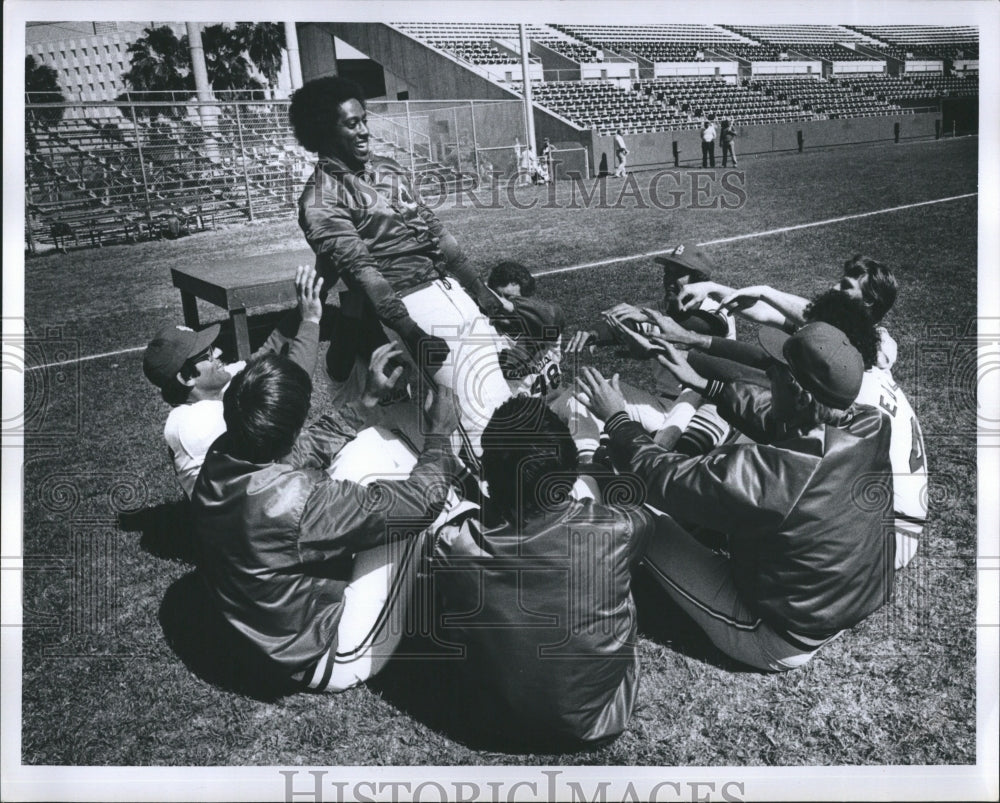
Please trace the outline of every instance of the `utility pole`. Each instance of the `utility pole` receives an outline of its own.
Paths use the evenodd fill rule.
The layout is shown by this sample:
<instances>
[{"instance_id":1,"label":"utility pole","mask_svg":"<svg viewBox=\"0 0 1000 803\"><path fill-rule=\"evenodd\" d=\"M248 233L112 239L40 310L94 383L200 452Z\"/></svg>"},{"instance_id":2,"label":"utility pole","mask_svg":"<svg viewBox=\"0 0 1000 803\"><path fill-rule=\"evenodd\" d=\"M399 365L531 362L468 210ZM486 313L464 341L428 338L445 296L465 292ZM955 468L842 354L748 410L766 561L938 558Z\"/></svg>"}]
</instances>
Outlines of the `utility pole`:
<instances>
[{"instance_id":1,"label":"utility pole","mask_svg":"<svg viewBox=\"0 0 1000 803\"><path fill-rule=\"evenodd\" d=\"M522 22L519 26L520 49L521 53L522 79L524 102L524 110L526 141L526 147L535 153L536 149L535 140L535 132L533 116L532 90L529 69L529 56L525 26Z\"/></svg>"},{"instance_id":2,"label":"utility pole","mask_svg":"<svg viewBox=\"0 0 1000 803\"><path fill-rule=\"evenodd\" d=\"M293 91L301 87L303 83L296 24L293 22L283 22L284 26L291 87Z\"/></svg>"},{"instance_id":3,"label":"utility pole","mask_svg":"<svg viewBox=\"0 0 1000 803\"><path fill-rule=\"evenodd\" d=\"M209 138L206 142L206 156L215 161L219 158L217 144L211 137L212 132L216 131L218 111L213 105L214 98L208 78L201 33L200 24L195 22L187 22L186 26L189 43L190 56L195 83L199 114L203 128L209 133Z\"/></svg>"}]
</instances>

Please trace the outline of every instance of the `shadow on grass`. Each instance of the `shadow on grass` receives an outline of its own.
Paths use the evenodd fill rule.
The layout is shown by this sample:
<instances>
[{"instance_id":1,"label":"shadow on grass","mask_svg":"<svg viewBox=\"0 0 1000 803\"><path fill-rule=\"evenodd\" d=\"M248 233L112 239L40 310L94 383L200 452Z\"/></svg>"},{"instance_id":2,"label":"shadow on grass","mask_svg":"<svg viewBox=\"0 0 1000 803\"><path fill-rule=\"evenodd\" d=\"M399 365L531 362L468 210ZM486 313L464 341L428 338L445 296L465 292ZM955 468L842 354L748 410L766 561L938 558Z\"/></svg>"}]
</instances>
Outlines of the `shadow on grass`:
<instances>
[{"instance_id":1,"label":"shadow on grass","mask_svg":"<svg viewBox=\"0 0 1000 803\"><path fill-rule=\"evenodd\" d=\"M300 689L282 676L243 640L215 609L197 572L193 571L180 578L169 587L160 606L158 617L168 644L189 670L206 682L226 690L251 697L262 702L273 702Z\"/></svg>"},{"instance_id":2,"label":"shadow on grass","mask_svg":"<svg viewBox=\"0 0 1000 803\"><path fill-rule=\"evenodd\" d=\"M696 660L716 666L730 672L760 674L758 670L731 659L714 646L705 634L688 614L680 608L649 574L644 568L640 567L632 576L632 589L638 613L638 623L639 635Z\"/></svg>"},{"instance_id":3,"label":"shadow on grass","mask_svg":"<svg viewBox=\"0 0 1000 803\"><path fill-rule=\"evenodd\" d=\"M467 661L460 657L446 655L441 647L427 637L408 637L403 639L393 658L381 673L367 683L368 687L410 716L432 729L470 749L509 754L560 754L593 752L615 740L583 745L577 740L543 735L513 723L511 713L503 708L477 680Z\"/></svg>"},{"instance_id":4,"label":"shadow on grass","mask_svg":"<svg viewBox=\"0 0 1000 803\"><path fill-rule=\"evenodd\" d=\"M190 511L190 505L186 498L182 498L137 511L119 514L119 528L126 532L141 532L140 545L148 553L159 558L180 560L193 565L196 559L196 553Z\"/></svg>"}]
</instances>

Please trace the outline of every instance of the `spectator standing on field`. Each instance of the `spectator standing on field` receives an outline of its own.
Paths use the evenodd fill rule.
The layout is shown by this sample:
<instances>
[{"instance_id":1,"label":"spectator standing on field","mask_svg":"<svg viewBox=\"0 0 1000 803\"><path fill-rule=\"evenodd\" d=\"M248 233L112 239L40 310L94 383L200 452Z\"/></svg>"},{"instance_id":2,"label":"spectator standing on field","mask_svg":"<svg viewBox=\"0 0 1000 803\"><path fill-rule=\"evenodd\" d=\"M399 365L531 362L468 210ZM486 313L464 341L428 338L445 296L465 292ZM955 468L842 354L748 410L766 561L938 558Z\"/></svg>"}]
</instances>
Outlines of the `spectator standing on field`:
<instances>
[{"instance_id":1,"label":"spectator standing on field","mask_svg":"<svg viewBox=\"0 0 1000 803\"><path fill-rule=\"evenodd\" d=\"M545 179L545 184L554 180L554 173L553 156L555 148L547 137L544 140L543 147L541 151L541 166Z\"/></svg>"},{"instance_id":2,"label":"spectator standing on field","mask_svg":"<svg viewBox=\"0 0 1000 803\"><path fill-rule=\"evenodd\" d=\"M628 152L623 136L623 129L619 128L616 132L614 138L616 165L615 177L624 178L627 174L627 166L626 159Z\"/></svg>"},{"instance_id":3,"label":"spectator standing on field","mask_svg":"<svg viewBox=\"0 0 1000 803\"><path fill-rule=\"evenodd\" d=\"M724 120L722 124L721 132L720 136L722 145L722 166L727 167L727 157L732 160L732 164L735 168L737 164L733 146L737 133L735 128L729 120Z\"/></svg>"},{"instance_id":4,"label":"spectator standing on field","mask_svg":"<svg viewBox=\"0 0 1000 803\"><path fill-rule=\"evenodd\" d=\"M705 120L701 133L702 147L702 168L715 167L715 142L717 137L717 133L714 124L708 120Z\"/></svg>"}]
</instances>

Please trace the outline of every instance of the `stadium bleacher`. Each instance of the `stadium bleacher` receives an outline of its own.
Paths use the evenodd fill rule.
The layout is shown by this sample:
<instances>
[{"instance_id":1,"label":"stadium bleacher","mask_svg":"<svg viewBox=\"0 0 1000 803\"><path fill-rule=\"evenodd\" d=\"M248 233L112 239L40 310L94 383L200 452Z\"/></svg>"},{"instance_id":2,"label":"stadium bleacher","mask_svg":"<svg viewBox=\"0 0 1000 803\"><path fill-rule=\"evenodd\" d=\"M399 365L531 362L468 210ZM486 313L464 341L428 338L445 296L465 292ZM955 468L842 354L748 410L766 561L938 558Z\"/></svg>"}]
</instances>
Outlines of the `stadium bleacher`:
<instances>
[{"instance_id":1,"label":"stadium bleacher","mask_svg":"<svg viewBox=\"0 0 1000 803\"><path fill-rule=\"evenodd\" d=\"M837 79L837 83L864 94L885 99L891 102L917 100L935 101L945 97L972 97L978 95L978 77L974 75L966 78L961 77L920 74L919 77L907 78L879 75L844 76Z\"/></svg>"},{"instance_id":2,"label":"stadium bleacher","mask_svg":"<svg viewBox=\"0 0 1000 803\"><path fill-rule=\"evenodd\" d=\"M891 49L891 53L895 58L965 59L974 60L979 58L979 41L978 30L971 26L899 25L869 25L867 26L846 26L861 34L873 38L882 49Z\"/></svg>"},{"instance_id":3,"label":"stadium bleacher","mask_svg":"<svg viewBox=\"0 0 1000 803\"><path fill-rule=\"evenodd\" d=\"M534 24L525 25L527 38L579 64L622 64L624 69L609 79L589 78L533 83L534 102L584 131L605 135L621 128L628 134L697 129L703 119L730 120L740 127L826 119L909 114L947 98L975 98L978 94L978 30L969 26L889 25L877 26L658 24L650 25ZM132 120L111 103L100 108L69 107L62 122L33 125L26 155L30 219L42 240L56 231L99 244L155 231L157 221L174 216L195 225L287 213L293 207L312 157L297 145L287 123L287 104L220 103L209 118L179 102L180 115ZM393 22L395 29L471 65L514 65L520 61L520 26L515 23L481 22ZM399 143L388 131L373 131L373 151L394 157L417 172L432 170L452 186L464 181L465 156L451 169L435 161L446 156ZM812 60L831 62L896 60L900 64L882 64L872 73L839 73L780 75L754 73L755 63ZM689 61L727 64L731 73L701 78L702 64L683 74ZM907 60L942 61L941 69L925 64L907 73ZM504 83L516 92L520 86L510 70ZM538 47L529 59L536 64L545 57ZM952 74L949 59L967 62ZM672 65L669 70L651 69L647 62ZM664 71L671 77L650 77Z\"/></svg>"}]
</instances>

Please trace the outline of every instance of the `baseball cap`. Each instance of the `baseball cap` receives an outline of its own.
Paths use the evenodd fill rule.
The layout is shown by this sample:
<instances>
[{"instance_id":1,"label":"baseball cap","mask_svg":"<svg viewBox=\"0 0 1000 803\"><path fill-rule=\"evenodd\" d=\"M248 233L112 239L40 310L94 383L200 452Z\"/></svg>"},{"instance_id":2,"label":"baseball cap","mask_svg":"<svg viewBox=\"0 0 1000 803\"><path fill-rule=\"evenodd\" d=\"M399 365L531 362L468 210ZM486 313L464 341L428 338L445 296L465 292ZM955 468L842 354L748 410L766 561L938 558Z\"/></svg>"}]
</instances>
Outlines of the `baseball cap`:
<instances>
[{"instance_id":1,"label":"baseball cap","mask_svg":"<svg viewBox=\"0 0 1000 803\"><path fill-rule=\"evenodd\" d=\"M862 356L842 331L824 322L813 322L804 326L792 335L770 327L761 327L758 337L761 346L770 356L788 366L796 380L820 402L836 409L847 409L855 400L860 390L864 372Z\"/></svg>"},{"instance_id":2,"label":"baseball cap","mask_svg":"<svg viewBox=\"0 0 1000 803\"><path fill-rule=\"evenodd\" d=\"M143 370L146 376L153 384L162 389L168 386L174 379L186 361L209 348L216 341L221 328L219 324L214 324L199 332L184 326L169 326L160 330L147 346L143 361Z\"/></svg>"},{"instance_id":3,"label":"baseball cap","mask_svg":"<svg viewBox=\"0 0 1000 803\"><path fill-rule=\"evenodd\" d=\"M664 282L670 282L689 274L693 271L699 271L708 277L714 268L713 264L703 248L694 242L683 242L675 247L672 251L665 255L654 257L654 262L662 266L664 270Z\"/></svg>"}]
</instances>

